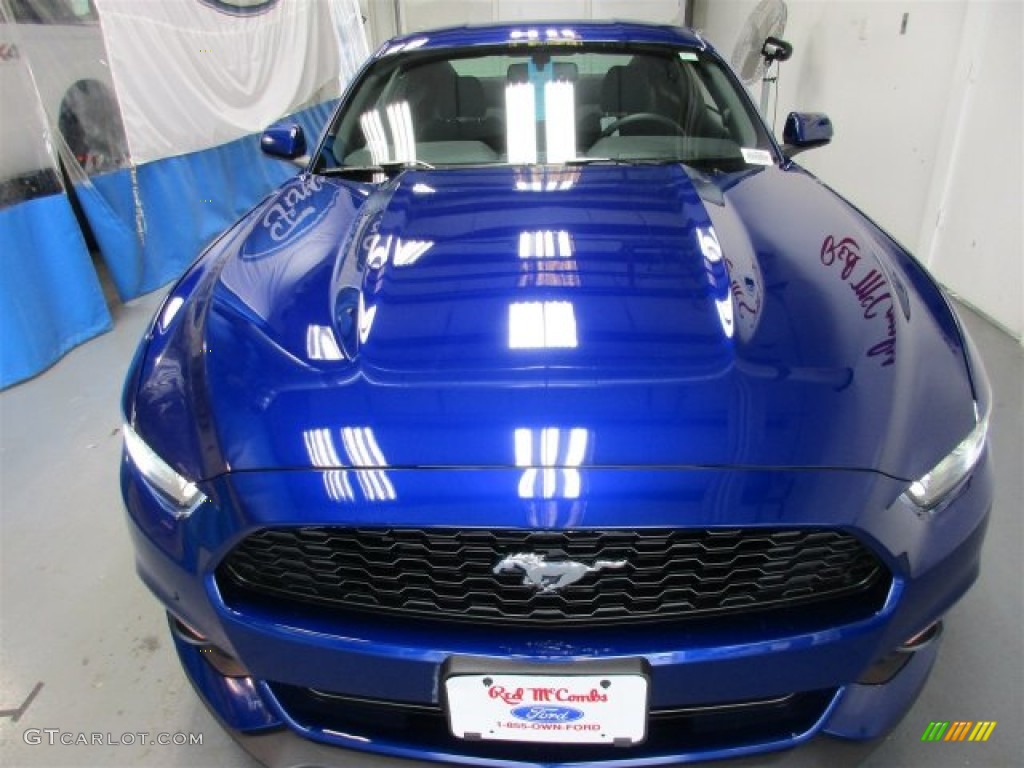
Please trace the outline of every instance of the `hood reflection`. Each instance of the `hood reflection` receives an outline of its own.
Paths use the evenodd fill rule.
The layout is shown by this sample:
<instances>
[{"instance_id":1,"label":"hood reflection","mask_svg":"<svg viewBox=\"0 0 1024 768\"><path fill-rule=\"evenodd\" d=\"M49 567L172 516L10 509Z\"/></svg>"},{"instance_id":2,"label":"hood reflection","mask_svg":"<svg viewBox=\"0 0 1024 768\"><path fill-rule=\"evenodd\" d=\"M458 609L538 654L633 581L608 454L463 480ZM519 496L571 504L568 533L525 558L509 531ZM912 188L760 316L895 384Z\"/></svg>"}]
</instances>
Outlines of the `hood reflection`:
<instances>
[{"instance_id":1,"label":"hood reflection","mask_svg":"<svg viewBox=\"0 0 1024 768\"><path fill-rule=\"evenodd\" d=\"M560 349L577 348L578 344L576 316L573 303L565 301L546 301L544 302L514 302L509 305L508 324L509 330L508 345L509 349Z\"/></svg>"},{"instance_id":2,"label":"hood reflection","mask_svg":"<svg viewBox=\"0 0 1024 768\"><path fill-rule=\"evenodd\" d=\"M524 469L518 485L518 495L524 499L579 499L581 492L581 478L578 467L582 466L587 458L591 442L589 430L582 428L561 429L554 427L536 429L519 428L514 431L515 464Z\"/></svg>"},{"instance_id":3,"label":"hood reflection","mask_svg":"<svg viewBox=\"0 0 1024 768\"><path fill-rule=\"evenodd\" d=\"M329 469L323 475L325 490L329 498L337 502L355 501L356 497L350 478L350 470L355 479L366 501L391 501L398 498L394 486L384 469L388 464L371 427L344 427L339 430L341 446L351 469L339 469L347 464L341 457L333 432L329 428L303 429L303 442L312 467Z\"/></svg>"}]
</instances>

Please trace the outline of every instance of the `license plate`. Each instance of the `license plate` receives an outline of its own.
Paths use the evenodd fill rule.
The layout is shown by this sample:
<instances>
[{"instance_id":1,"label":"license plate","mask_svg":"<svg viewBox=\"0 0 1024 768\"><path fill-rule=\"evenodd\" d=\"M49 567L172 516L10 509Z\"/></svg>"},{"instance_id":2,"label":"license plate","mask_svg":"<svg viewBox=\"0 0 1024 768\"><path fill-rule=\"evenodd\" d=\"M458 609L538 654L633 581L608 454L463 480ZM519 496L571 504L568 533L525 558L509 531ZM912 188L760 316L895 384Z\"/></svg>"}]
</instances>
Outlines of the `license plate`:
<instances>
[{"instance_id":1,"label":"license plate","mask_svg":"<svg viewBox=\"0 0 1024 768\"><path fill-rule=\"evenodd\" d=\"M647 715L647 679L640 675L541 675L474 674L449 677L445 680L449 723L453 735L461 739L554 743L599 743L620 746L636 745L645 738Z\"/></svg>"}]
</instances>

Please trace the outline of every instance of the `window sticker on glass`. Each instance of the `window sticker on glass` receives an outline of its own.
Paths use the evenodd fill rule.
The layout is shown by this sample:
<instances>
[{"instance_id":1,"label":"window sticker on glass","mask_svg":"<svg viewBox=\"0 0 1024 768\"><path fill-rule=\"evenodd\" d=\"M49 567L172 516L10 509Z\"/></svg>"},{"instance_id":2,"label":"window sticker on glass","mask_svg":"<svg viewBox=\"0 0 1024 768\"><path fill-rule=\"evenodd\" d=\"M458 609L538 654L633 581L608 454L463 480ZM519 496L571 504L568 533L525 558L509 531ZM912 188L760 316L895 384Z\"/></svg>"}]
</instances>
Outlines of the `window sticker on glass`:
<instances>
[{"instance_id":1,"label":"window sticker on glass","mask_svg":"<svg viewBox=\"0 0 1024 768\"><path fill-rule=\"evenodd\" d=\"M770 152L766 150L754 148L750 148L742 147L741 152L746 163L757 165L773 165L774 161Z\"/></svg>"},{"instance_id":2,"label":"window sticker on glass","mask_svg":"<svg viewBox=\"0 0 1024 768\"><path fill-rule=\"evenodd\" d=\"M698 57L696 53L691 51L679 51L678 54L679 59L683 61L698 61Z\"/></svg>"}]
</instances>

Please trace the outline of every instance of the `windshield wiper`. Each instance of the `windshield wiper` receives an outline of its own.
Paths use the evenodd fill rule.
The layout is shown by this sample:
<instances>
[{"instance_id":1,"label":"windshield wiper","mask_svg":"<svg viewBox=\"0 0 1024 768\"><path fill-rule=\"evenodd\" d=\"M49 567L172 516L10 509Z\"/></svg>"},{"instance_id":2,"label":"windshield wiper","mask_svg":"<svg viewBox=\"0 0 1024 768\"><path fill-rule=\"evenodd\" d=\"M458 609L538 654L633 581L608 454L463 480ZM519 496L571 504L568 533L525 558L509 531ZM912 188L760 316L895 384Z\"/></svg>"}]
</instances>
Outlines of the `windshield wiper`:
<instances>
[{"instance_id":1,"label":"windshield wiper","mask_svg":"<svg viewBox=\"0 0 1024 768\"><path fill-rule=\"evenodd\" d=\"M420 170L434 170L436 166L421 160L403 160L401 161L396 161L380 163L379 166L386 172L390 173L413 169Z\"/></svg>"},{"instance_id":2,"label":"windshield wiper","mask_svg":"<svg viewBox=\"0 0 1024 768\"><path fill-rule=\"evenodd\" d=\"M596 164L601 164L629 166L666 165L686 162L678 158L617 158L595 157L580 157L564 161L563 164L569 166L582 166Z\"/></svg>"},{"instance_id":3,"label":"windshield wiper","mask_svg":"<svg viewBox=\"0 0 1024 768\"><path fill-rule=\"evenodd\" d=\"M355 174L365 174L382 173L390 176L408 170L434 170L436 166L419 160L399 161L381 163L374 165L352 166L336 166L321 169L318 173L325 176Z\"/></svg>"},{"instance_id":4,"label":"windshield wiper","mask_svg":"<svg viewBox=\"0 0 1024 768\"><path fill-rule=\"evenodd\" d=\"M596 157L577 157L562 161L558 164L569 166L583 166L595 164L626 165L632 164L631 161L618 158Z\"/></svg>"}]
</instances>

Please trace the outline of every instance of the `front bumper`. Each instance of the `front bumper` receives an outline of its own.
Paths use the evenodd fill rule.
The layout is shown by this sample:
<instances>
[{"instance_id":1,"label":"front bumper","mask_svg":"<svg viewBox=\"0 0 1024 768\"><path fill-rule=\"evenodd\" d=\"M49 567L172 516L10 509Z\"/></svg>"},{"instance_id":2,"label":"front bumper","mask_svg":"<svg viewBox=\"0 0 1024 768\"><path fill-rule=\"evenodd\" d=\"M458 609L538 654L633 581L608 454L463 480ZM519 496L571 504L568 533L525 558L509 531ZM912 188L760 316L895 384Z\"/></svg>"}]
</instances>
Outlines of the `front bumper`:
<instances>
[{"instance_id":1,"label":"front bumper","mask_svg":"<svg viewBox=\"0 0 1024 768\"><path fill-rule=\"evenodd\" d=\"M246 534L261 528L290 524L381 525L382 505L331 502L324 492L329 485L321 472L251 473L223 478L204 489L212 500L185 521L172 520L127 463L121 475L141 576L172 613L246 668L248 676L224 677L203 657L201 647L175 636L181 660L194 686L224 725L269 765L327 765L344 761L329 746L340 746L397 756L485 765L655 765L742 755L794 746L821 732L849 738L872 738L892 727L915 699L936 656L936 642L920 649L885 684L858 684L880 659L941 617L975 580L991 497L990 469L985 457L953 503L936 515L921 513L898 501L901 483L867 473L719 471L666 472L582 470L582 498L537 507L506 493L515 472L391 472L395 495L405 503L385 521L391 525L487 525L493 527L613 527L624 523L615 516L626 498L634 511L626 524L642 527L688 524L728 526L832 526L857 534L885 563L895 578L884 608L867 618L844 624L813 608L781 624L758 621L541 631L331 616L315 611L274 612L257 605L227 607L213 578L217 564ZM641 659L649 672L651 713L678 718L661 734L636 747L538 750L494 743L472 744L449 737L440 705L444 666L454 658L514 660L528 671L552 664L599 665L622 659ZM332 710L318 705L310 688L345 699ZM298 746L281 746L299 735Z\"/></svg>"}]
</instances>

